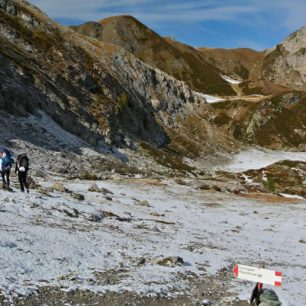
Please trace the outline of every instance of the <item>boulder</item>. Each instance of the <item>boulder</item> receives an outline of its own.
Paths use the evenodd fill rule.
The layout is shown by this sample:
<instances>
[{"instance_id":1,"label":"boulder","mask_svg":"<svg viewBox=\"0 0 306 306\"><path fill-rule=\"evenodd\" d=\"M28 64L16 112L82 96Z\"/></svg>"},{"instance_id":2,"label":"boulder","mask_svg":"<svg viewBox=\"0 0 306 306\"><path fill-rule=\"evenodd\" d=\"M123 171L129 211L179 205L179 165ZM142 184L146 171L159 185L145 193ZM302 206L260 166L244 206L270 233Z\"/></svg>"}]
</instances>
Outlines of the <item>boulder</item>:
<instances>
[{"instance_id":1,"label":"boulder","mask_svg":"<svg viewBox=\"0 0 306 306\"><path fill-rule=\"evenodd\" d=\"M53 190L64 193L66 192L66 188L64 187L63 183L59 182L54 182L52 186Z\"/></svg>"}]
</instances>

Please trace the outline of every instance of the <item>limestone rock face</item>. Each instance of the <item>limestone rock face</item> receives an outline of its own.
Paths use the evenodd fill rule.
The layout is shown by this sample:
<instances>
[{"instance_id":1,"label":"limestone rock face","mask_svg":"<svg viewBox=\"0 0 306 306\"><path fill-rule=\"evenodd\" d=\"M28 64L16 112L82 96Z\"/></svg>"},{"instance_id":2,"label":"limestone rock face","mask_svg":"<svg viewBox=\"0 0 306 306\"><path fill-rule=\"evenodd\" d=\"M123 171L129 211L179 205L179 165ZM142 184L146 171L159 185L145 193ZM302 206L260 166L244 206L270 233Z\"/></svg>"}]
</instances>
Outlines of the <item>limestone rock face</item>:
<instances>
[{"instance_id":1,"label":"limestone rock face","mask_svg":"<svg viewBox=\"0 0 306 306\"><path fill-rule=\"evenodd\" d=\"M299 90L306 90L306 25L304 27L287 37L282 43L278 45L265 56L262 73L262 77L278 84Z\"/></svg>"}]
</instances>

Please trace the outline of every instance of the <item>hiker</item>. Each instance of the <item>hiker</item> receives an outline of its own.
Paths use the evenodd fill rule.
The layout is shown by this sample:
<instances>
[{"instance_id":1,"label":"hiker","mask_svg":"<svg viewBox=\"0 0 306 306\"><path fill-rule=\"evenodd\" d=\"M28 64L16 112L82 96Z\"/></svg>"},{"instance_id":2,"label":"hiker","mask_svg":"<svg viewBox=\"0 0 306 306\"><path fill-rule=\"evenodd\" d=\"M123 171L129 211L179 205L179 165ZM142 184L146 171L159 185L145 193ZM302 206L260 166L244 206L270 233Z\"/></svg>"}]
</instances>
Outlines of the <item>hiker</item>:
<instances>
[{"instance_id":1,"label":"hiker","mask_svg":"<svg viewBox=\"0 0 306 306\"><path fill-rule=\"evenodd\" d=\"M29 169L29 160L26 153L23 153L17 156L17 157L15 169L15 173L18 173L18 177L20 185L21 191L24 192L26 187L27 193L29 193L29 187L27 181L27 173Z\"/></svg>"},{"instance_id":2,"label":"hiker","mask_svg":"<svg viewBox=\"0 0 306 306\"><path fill-rule=\"evenodd\" d=\"M259 297L262 292L262 283L256 283L256 284L252 292L250 300L250 305L254 305L255 306L259 305L260 301L259 302Z\"/></svg>"},{"instance_id":3,"label":"hiker","mask_svg":"<svg viewBox=\"0 0 306 306\"><path fill-rule=\"evenodd\" d=\"M257 283L252 292L251 298L250 300L250 304L254 306L281 306L281 302L279 301L278 297L274 291L270 289L263 289L262 287L262 283Z\"/></svg>"},{"instance_id":4,"label":"hiker","mask_svg":"<svg viewBox=\"0 0 306 306\"><path fill-rule=\"evenodd\" d=\"M10 173L13 161L10 155L5 152L0 152L1 164L1 172L3 184L3 189L9 189L10 187Z\"/></svg>"}]
</instances>

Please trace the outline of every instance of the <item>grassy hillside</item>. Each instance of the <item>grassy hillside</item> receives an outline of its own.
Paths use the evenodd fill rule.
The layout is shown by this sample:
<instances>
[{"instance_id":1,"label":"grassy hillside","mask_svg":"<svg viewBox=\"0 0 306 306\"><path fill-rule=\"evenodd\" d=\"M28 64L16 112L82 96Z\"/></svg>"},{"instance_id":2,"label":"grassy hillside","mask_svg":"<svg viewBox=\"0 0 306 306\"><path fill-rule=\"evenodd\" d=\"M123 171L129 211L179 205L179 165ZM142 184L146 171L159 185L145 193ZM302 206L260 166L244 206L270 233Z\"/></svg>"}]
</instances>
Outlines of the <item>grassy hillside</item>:
<instances>
[{"instance_id":1,"label":"grassy hillside","mask_svg":"<svg viewBox=\"0 0 306 306\"><path fill-rule=\"evenodd\" d=\"M293 92L289 93L285 93L257 102L244 101L242 100L228 101L212 104L214 110L210 122L219 127L230 132L236 139L245 143L254 144L273 149L281 149L294 147L305 151L306 135L306 97L305 93L299 92Z\"/></svg>"},{"instance_id":2,"label":"grassy hillside","mask_svg":"<svg viewBox=\"0 0 306 306\"><path fill-rule=\"evenodd\" d=\"M257 78L260 74L262 64L264 57L264 52L259 52L251 49L245 48L232 49L210 48L199 48L205 60L219 69L225 74L240 77L242 80L253 79Z\"/></svg>"}]
</instances>

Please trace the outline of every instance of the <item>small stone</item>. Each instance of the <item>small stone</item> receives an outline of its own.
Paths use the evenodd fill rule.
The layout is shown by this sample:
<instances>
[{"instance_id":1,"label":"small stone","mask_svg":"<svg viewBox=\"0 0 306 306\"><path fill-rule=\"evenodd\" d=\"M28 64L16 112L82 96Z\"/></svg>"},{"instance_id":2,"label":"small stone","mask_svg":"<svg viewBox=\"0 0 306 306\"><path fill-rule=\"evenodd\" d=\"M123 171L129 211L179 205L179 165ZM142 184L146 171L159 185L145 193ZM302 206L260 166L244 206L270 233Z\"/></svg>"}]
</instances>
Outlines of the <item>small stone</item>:
<instances>
[{"instance_id":1,"label":"small stone","mask_svg":"<svg viewBox=\"0 0 306 306\"><path fill-rule=\"evenodd\" d=\"M211 306L212 305L211 301L207 300L203 300L201 303L202 306Z\"/></svg>"},{"instance_id":2,"label":"small stone","mask_svg":"<svg viewBox=\"0 0 306 306\"><path fill-rule=\"evenodd\" d=\"M95 184L93 184L89 187L88 191L93 192L101 192L100 188L96 185L98 184L93 183Z\"/></svg>"},{"instance_id":3,"label":"small stone","mask_svg":"<svg viewBox=\"0 0 306 306\"><path fill-rule=\"evenodd\" d=\"M146 263L146 259L142 257L142 258L139 259L138 264L139 265L144 265Z\"/></svg>"},{"instance_id":4,"label":"small stone","mask_svg":"<svg viewBox=\"0 0 306 306\"><path fill-rule=\"evenodd\" d=\"M44 195L51 197L50 193L48 192L50 191L45 188L40 187L38 190L38 192Z\"/></svg>"},{"instance_id":5,"label":"small stone","mask_svg":"<svg viewBox=\"0 0 306 306\"><path fill-rule=\"evenodd\" d=\"M64 183L58 182L54 182L52 186L52 188L56 191L64 193L66 189L65 188L63 184Z\"/></svg>"},{"instance_id":6,"label":"small stone","mask_svg":"<svg viewBox=\"0 0 306 306\"><path fill-rule=\"evenodd\" d=\"M201 190L210 190L210 186L207 184L203 184L198 188Z\"/></svg>"},{"instance_id":7,"label":"small stone","mask_svg":"<svg viewBox=\"0 0 306 306\"><path fill-rule=\"evenodd\" d=\"M77 200L81 201L85 200L85 196L81 194L72 192L70 195L71 195L71 197Z\"/></svg>"},{"instance_id":8,"label":"small stone","mask_svg":"<svg viewBox=\"0 0 306 306\"><path fill-rule=\"evenodd\" d=\"M137 205L147 207L151 207L148 201L146 200L142 201L141 201L137 203Z\"/></svg>"},{"instance_id":9,"label":"small stone","mask_svg":"<svg viewBox=\"0 0 306 306\"><path fill-rule=\"evenodd\" d=\"M103 215L99 215L93 214L89 216L88 220L92 222L99 222L103 220Z\"/></svg>"},{"instance_id":10,"label":"small stone","mask_svg":"<svg viewBox=\"0 0 306 306\"><path fill-rule=\"evenodd\" d=\"M27 183L30 189L36 189L40 186L34 181L33 177L29 176L27 178Z\"/></svg>"}]
</instances>

